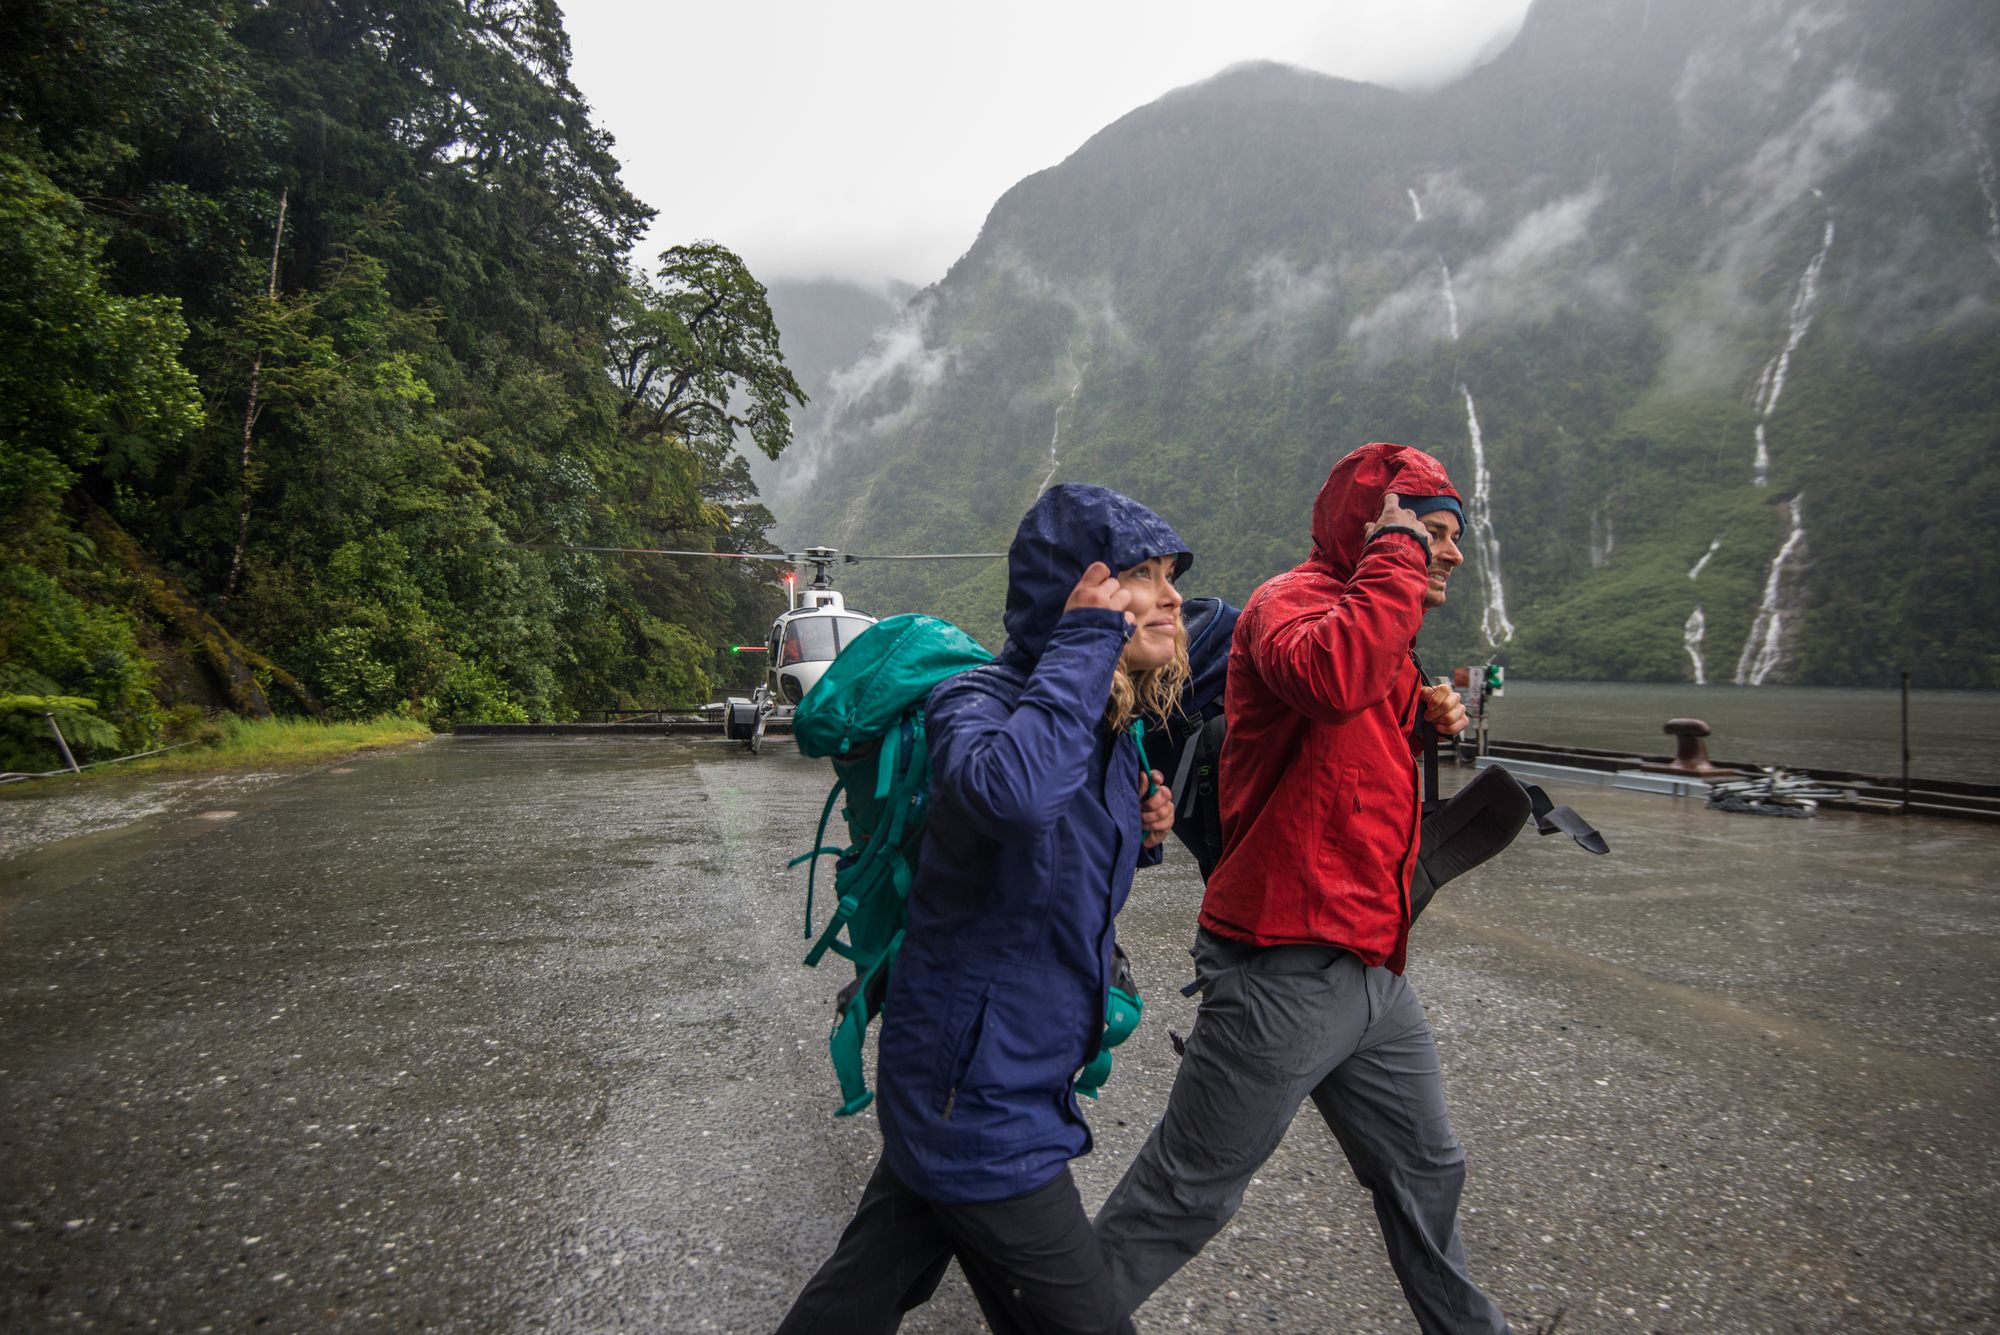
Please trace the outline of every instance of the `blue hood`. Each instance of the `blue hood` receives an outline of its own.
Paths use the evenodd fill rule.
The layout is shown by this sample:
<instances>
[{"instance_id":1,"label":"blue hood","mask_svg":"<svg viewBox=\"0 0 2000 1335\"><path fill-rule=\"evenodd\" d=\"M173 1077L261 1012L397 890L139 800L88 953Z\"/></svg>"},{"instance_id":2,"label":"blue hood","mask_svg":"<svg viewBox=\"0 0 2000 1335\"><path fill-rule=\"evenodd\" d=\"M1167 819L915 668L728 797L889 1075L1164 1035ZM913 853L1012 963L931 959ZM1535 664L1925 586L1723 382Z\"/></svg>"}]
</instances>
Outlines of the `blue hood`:
<instances>
[{"instance_id":1,"label":"blue hood","mask_svg":"<svg viewBox=\"0 0 2000 1335\"><path fill-rule=\"evenodd\" d=\"M1106 487L1063 482L1046 490L1023 518L1008 552L1009 583L1004 621L1010 649L1032 661L1042 655L1074 587L1088 565L1102 560L1114 574L1155 556L1174 555L1176 579L1192 565L1192 555L1175 531L1150 509Z\"/></svg>"},{"instance_id":2,"label":"blue hood","mask_svg":"<svg viewBox=\"0 0 2000 1335\"><path fill-rule=\"evenodd\" d=\"M1226 682L1227 662L1239 609L1216 597L1197 597L1184 600L1182 614L1187 636L1191 678L1182 691L1178 708L1183 717L1221 705Z\"/></svg>"}]
</instances>

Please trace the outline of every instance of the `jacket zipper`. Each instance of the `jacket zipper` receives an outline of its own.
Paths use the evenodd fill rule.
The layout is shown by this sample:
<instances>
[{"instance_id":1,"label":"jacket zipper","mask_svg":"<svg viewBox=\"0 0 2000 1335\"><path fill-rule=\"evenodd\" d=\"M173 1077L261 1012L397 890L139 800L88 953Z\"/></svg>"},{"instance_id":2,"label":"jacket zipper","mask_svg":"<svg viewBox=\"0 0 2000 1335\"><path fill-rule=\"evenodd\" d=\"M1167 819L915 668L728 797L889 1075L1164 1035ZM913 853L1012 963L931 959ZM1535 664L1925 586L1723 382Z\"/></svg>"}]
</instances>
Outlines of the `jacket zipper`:
<instances>
[{"instance_id":1,"label":"jacket zipper","mask_svg":"<svg viewBox=\"0 0 2000 1335\"><path fill-rule=\"evenodd\" d=\"M1407 842L1399 869L1399 897L1403 928L1406 935L1411 919L1410 914L1409 885L1420 840L1423 815L1424 785L1422 762L1413 758L1411 772L1414 804L1418 819ZM1429 683L1413 650L1410 660L1419 677L1419 684L1411 709L1413 724L1420 724L1422 709L1422 688Z\"/></svg>"}]
</instances>

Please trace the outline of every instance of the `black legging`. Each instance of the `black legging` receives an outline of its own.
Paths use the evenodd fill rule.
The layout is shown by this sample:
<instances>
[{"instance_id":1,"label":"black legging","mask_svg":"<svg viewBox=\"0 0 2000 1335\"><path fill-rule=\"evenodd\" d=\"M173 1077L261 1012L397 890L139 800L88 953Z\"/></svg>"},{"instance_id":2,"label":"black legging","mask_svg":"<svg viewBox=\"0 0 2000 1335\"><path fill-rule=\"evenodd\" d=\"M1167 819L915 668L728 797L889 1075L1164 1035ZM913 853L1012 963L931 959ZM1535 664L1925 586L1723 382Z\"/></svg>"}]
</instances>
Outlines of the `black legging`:
<instances>
[{"instance_id":1,"label":"black legging","mask_svg":"<svg viewBox=\"0 0 2000 1335\"><path fill-rule=\"evenodd\" d=\"M956 1256L995 1335L1133 1335L1131 1319L1117 1308L1105 1260L1067 1166L1053 1181L1023 1196L987 1203L959 1204L932 1201L912 1191L879 1162L833 1255L810 1280L779 1327L779 1335L888 1335L899 1327L903 1314L931 1298L950 1260Z\"/></svg>"}]
</instances>

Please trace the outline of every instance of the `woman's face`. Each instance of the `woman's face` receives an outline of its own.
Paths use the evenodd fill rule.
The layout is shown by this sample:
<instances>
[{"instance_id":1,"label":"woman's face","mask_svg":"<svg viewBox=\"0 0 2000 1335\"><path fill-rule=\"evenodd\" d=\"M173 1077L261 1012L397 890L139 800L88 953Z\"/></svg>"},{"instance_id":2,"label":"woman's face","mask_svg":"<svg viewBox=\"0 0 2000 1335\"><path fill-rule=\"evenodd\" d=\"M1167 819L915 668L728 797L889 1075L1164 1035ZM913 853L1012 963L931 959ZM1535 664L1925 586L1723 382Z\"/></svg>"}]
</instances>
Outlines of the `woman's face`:
<instances>
[{"instance_id":1,"label":"woman's face","mask_svg":"<svg viewBox=\"0 0 2000 1335\"><path fill-rule=\"evenodd\" d=\"M1172 583L1175 557L1161 555L1118 573L1120 587L1132 594L1126 610L1136 626L1124 649L1120 662L1130 672L1138 673L1162 667L1173 660L1177 652L1181 634L1180 612L1183 598Z\"/></svg>"}]
</instances>

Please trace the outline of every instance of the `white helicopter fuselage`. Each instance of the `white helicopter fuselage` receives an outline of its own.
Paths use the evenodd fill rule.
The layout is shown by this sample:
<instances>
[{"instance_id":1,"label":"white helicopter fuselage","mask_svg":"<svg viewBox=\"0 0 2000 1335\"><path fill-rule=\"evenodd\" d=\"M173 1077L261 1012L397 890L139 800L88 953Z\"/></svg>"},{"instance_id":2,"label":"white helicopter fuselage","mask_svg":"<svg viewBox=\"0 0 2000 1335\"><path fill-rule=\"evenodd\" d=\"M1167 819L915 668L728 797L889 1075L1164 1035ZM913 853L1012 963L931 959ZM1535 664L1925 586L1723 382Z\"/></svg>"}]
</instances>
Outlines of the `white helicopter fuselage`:
<instances>
[{"instance_id":1,"label":"white helicopter fuselage","mask_svg":"<svg viewBox=\"0 0 2000 1335\"><path fill-rule=\"evenodd\" d=\"M793 594L793 606L773 621L768 644L767 695L770 707L794 708L817 683L834 657L877 619L845 608L841 594L829 589L808 588Z\"/></svg>"},{"instance_id":2,"label":"white helicopter fuselage","mask_svg":"<svg viewBox=\"0 0 2000 1335\"><path fill-rule=\"evenodd\" d=\"M765 681L756 688L751 698L728 696L722 706L724 737L744 742L752 753L757 752L769 721L787 721L840 653L877 619L846 608L841 595L832 589L832 569L864 559L917 560L998 559L1003 553L957 553L867 558L821 546L788 555L727 553L731 559L783 559L813 568L814 582L800 590L795 573L785 575L788 607L774 622L764 649L768 656ZM667 555L722 555L726 554L672 552Z\"/></svg>"}]
</instances>

